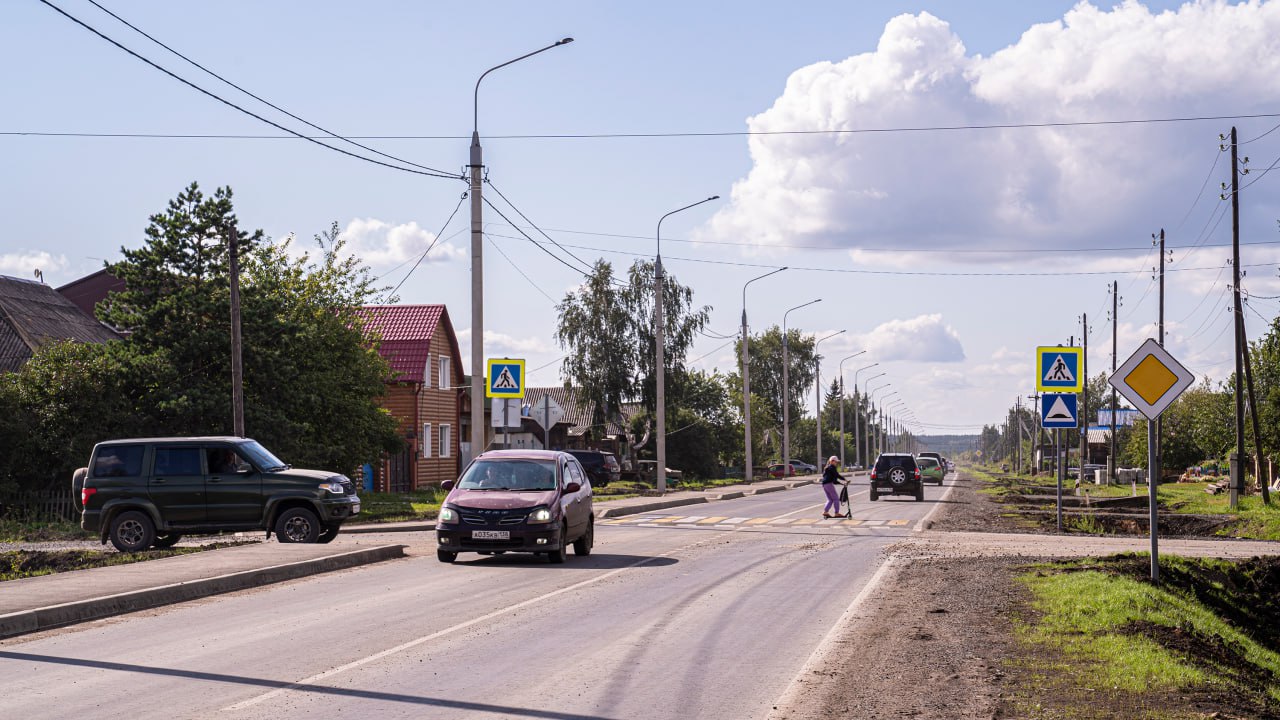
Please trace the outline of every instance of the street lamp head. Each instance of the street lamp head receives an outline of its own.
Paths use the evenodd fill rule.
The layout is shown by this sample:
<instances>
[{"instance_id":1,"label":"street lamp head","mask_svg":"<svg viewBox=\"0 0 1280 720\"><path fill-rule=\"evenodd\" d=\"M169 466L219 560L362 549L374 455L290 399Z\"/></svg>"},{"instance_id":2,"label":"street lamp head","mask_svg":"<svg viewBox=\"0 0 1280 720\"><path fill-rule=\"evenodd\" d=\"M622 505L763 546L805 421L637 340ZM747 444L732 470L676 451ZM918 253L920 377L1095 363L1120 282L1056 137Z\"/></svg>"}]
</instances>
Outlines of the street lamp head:
<instances>
[{"instance_id":1,"label":"street lamp head","mask_svg":"<svg viewBox=\"0 0 1280 720\"><path fill-rule=\"evenodd\" d=\"M570 37L566 37L554 44L557 45L562 45L574 42L574 38Z\"/></svg>"}]
</instances>

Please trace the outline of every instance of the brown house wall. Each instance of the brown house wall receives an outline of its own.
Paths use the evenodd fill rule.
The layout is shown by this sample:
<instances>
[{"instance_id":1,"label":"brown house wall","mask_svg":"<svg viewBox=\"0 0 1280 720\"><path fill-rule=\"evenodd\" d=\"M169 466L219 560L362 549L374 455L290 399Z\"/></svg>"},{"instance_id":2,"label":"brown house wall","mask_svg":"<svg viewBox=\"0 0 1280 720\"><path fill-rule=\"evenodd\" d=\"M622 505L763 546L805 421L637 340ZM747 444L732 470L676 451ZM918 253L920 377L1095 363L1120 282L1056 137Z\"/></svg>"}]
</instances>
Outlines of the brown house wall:
<instances>
[{"instance_id":1,"label":"brown house wall","mask_svg":"<svg viewBox=\"0 0 1280 720\"><path fill-rule=\"evenodd\" d=\"M456 479L459 473L460 423L457 389L440 389L439 366L441 356L451 357L450 367L452 378L448 384L455 388L462 385L463 377L458 367L460 359L452 356L451 347L441 326L433 335L430 347L430 367L431 387L423 390L418 400L419 416L419 435L422 423L432 423L431 458L423 458L421 451L417 453L417 473L416 486L437 485L445 480ZM440 429L445 423L451 426L448 457L440 457Z\"/></svg>"}]
</instances>

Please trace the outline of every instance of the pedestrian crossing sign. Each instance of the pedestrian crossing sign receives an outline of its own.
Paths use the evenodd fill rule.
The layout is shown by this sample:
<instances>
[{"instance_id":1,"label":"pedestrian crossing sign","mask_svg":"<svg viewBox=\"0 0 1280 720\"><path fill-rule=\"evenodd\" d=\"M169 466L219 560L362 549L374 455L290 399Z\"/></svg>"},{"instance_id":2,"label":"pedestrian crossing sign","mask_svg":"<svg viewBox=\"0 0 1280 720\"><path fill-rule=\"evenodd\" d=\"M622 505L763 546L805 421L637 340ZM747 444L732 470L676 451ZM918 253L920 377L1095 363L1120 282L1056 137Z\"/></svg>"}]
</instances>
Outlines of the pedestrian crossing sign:
<instances>
[{"instance_id":1,"label":"pedestrian crossing sign","mask_svg":"<svg viewBox=\"0 0 1280 720\"><path fill-rule=\"evenodd\" d=\"M495 398L523 398L525 394L525 359L516 359L503 358L487 360L486 397Z\"/></svg>"},{"instance_id":2,"label":"pedestrian crossing sign","mask_svg":"<svg viewBox=\"0 0 1280 720\"><path fill-rule=\"evenodd\" d=\"M1037 368L1036 387L1039 392L1062 393L1082 392L1084 386L1083 361L1083 348L1054 346L1054 347L1037 347Z\"/></svg>"},{"instance_id":3,"label":"pedestrian crossing sign","mask_svg":"<svg viewBox=\"0 0 1280 720\"><path fill-rule=\"evenodd\" d=\"M1040 401L1041 424L1043 428L1079 428L1077 396L1073 393L1060 394L1041 394Z\"/></svg>"}]
</instances>

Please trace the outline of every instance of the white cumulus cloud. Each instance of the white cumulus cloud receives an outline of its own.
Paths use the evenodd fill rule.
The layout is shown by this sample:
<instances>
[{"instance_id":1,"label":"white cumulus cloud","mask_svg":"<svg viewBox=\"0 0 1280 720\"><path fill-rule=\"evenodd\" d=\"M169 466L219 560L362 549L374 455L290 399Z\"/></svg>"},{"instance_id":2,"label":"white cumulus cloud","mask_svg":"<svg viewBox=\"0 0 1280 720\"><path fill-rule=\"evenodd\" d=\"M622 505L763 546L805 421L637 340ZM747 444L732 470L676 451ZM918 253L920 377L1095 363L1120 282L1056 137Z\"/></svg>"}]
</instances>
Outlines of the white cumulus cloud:
<instances>
[{"instance_id":1,"label":"white cumulus cloud","mask_svg":"<svg viewBox=\"0 0 1280 720\"><path fill-rule=\"evenodd\" d=\"M893 320L883 323L861 338L859 345L863 347L872 348L877 361L951 362L964 361L965 354L958 335L954 329L944 323L941 314L929 314L906 320Z\"/></svg>"},{"instance_id":2,"label":"white cumulus cloud","mask_svg":"<svg viewBox=\"0 0 1280 720\"><path fill-rule=\"evenodd\" d=\"M748 139L753 168L733 186L731 200L699 233L709 239L747 239L760 245L815 244L851 248L960 249L1112 246L1153 228L1134 228L1135 218L1169 217L1171 200L1178 200L1178 218L1191 205L1217 151L1217 134L1232 123L1184 123L837 134L756 134ZM1083 1L1057 21L1033 26L1014 44L987 57L970 54L947 22L926 12L898 16L887 23L876 49L835 62L821 62L794 71L773 106L746 121L755 132L943 127L1177 117L1273 111L1269 103L1280 91L1280 57L1273 38L1280 37L1280 3L1199 1L1160 14L1129 0L1105 11ZM1205 215L1216 196L1199 206ZM877 265L892 261L875 253Z\"/></svg>"},{"instance_id":3,"label":"white cumulus cloud","mask_svg":"<svg viewBox=\"0 0 1280 720\"><path fill-rule=\"evenodd\" d=\"M348 243L348 249L370 266L383 267L400 263L419 256L430 246L435 237L433 233L419 226L416 221L394 225L374 218L356 218L349 221L341 233ZM446 241L437 242L423 261L427 263L466 259L467 251Z\"/></svg>"},{"instance_id":4,"label":"white cumulus cloud","mask_svg":"<svg viewBox=\"0 0 1280 720\"><path fill-rule=\"evenodd\" d=\"M53 255L44 251L21 251L16 253L6 253L0 254L0 273L7 274L25 279L34 279L34 271L38 269L47 275L52 272L61 270L67 267L67 258L63 255Z\"/></svg>"}]
</instances>

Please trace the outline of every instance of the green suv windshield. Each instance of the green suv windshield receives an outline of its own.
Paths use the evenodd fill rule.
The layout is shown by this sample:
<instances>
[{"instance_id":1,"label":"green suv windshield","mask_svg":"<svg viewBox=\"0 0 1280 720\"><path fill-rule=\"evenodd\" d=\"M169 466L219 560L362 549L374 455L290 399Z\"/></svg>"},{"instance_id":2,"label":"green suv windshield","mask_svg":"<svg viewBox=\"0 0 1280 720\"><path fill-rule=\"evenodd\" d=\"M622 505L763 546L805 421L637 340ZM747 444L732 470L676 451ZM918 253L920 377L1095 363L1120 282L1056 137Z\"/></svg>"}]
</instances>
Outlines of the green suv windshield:
<instances>
[{"instance_id":1,"label":"green suv windshield","mask_svg":"<svg viewBox=\"0 0 1280 720\"><path fill-rule=\"evenodd\" d=\"M253 465L265 472L287 469L291 466L283 462L264 447L254 440L237 445L236 448L251 461Z\"/></svg>"},{"instance_id":2,"label":"green suv windshield","mask_svg":"<svg viewBox=\"0 0 1280 720\"><path fill-rule=\"evenodd\" d=\"M554 490L556 486L556 467L554 461L522 460L479 460L471 465L458 483L458 488L474 490L536 491Z\"/></svg>"}]
</instances>

